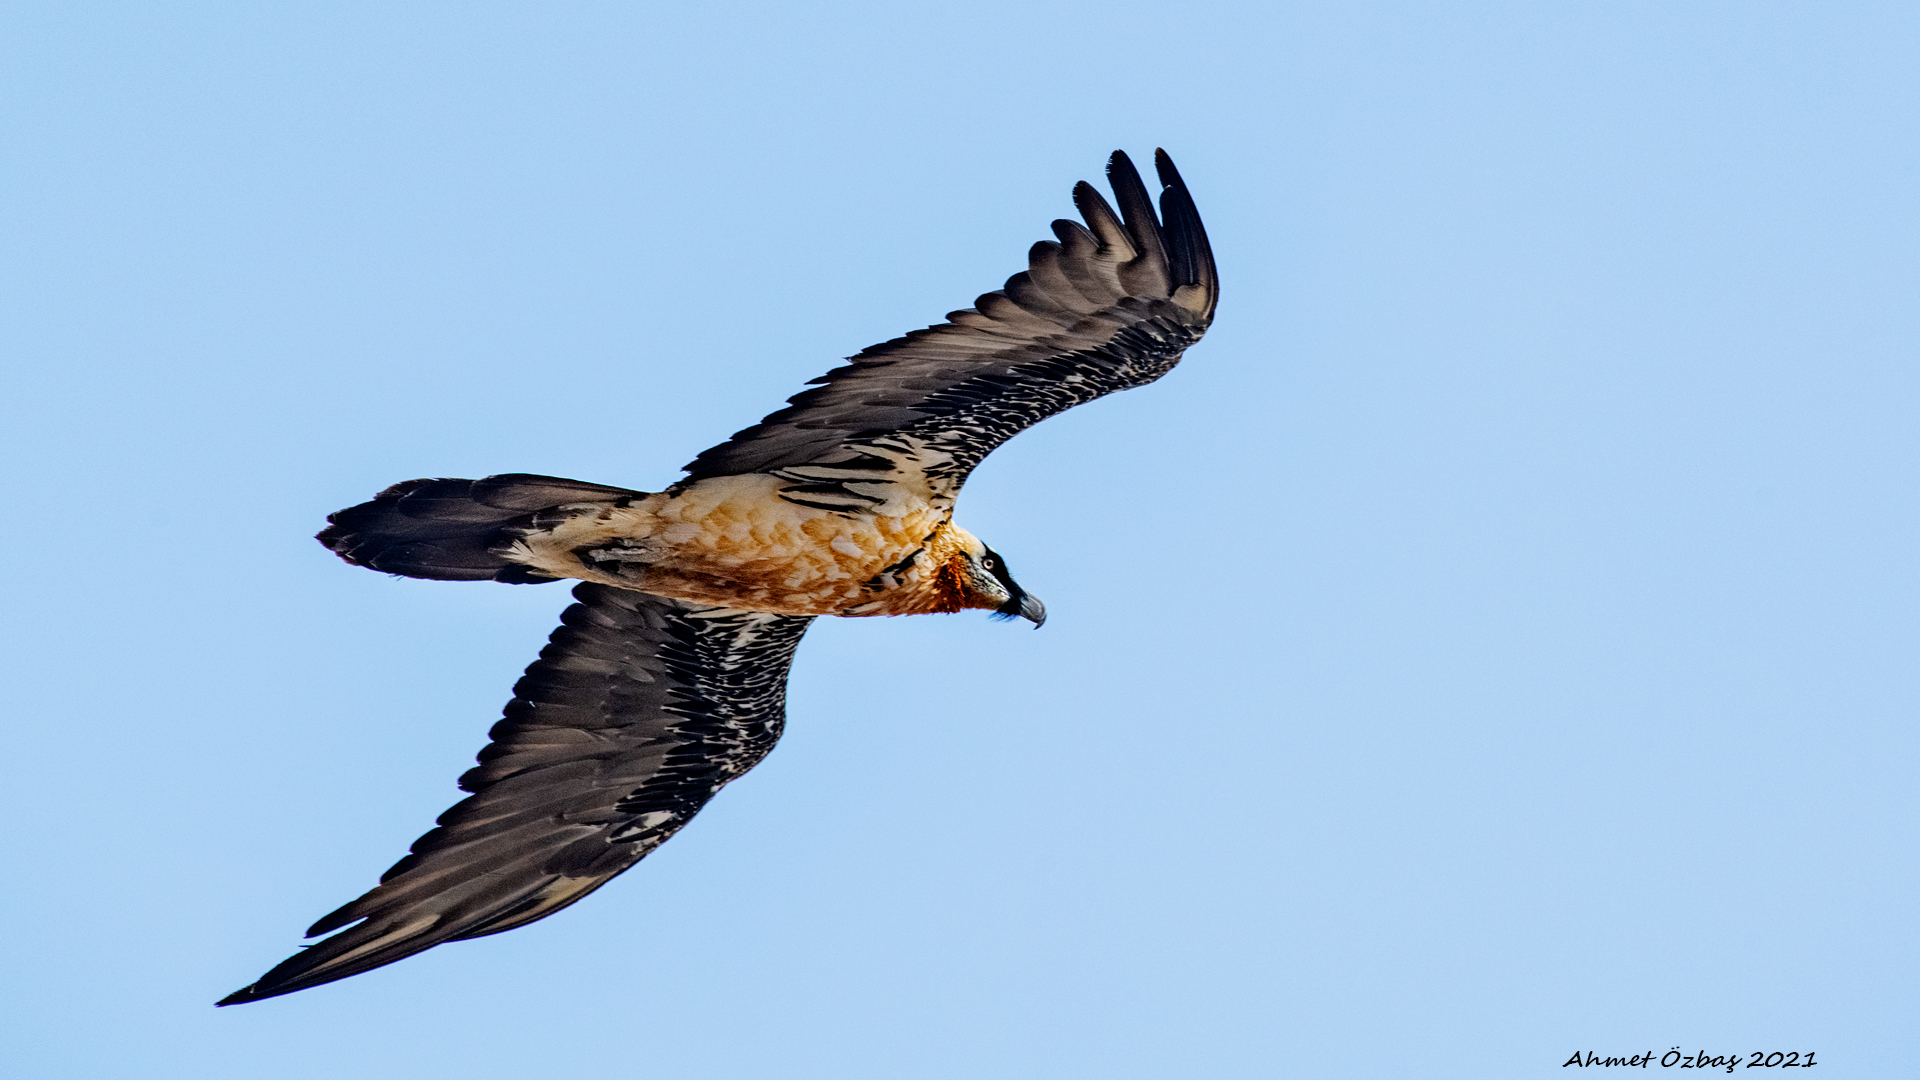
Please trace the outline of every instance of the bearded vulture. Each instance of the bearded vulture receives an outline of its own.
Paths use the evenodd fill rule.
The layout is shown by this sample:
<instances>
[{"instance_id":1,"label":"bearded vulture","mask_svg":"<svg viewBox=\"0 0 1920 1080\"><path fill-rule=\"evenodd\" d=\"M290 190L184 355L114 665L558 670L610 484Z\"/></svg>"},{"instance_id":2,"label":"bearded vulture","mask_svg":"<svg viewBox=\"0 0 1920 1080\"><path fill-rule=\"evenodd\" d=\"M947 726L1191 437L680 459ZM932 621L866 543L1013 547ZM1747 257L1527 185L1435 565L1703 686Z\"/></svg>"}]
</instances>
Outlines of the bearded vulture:
<instances>
[{"instance_id":1,"label":"bearded vulture","mask_svg":"<svg viewBox=\"0 0 1920 1080\"><path fill-rule=\"evenodd\" d=\"M1081 403L1159 379L1208 328L1217 303L1216 268L1192 198L1165 152L1156 152L1160 215L1129 157L1116 151L1106 169L1120 212L1084 181L1071 196L1085 223L1062 220L1029 253L1029 267L945 322L869 348L817 380L783 409L693 459L684 478L658 493L529 474L405 481L332 516L318 539L346 562L411 578L532 583L576 578L575 603L518 684L477 763L458 783L468 793L369 892L317 921L306 936L328 935L218 1004L257 1001L359 974L443 943L508 931L569 906L652 852L771 750L783 730L786 675L797 644L813 617L900 615L981 609L1042 624L1046 609L1015 582L1001 556L950 519L967 474L993 449L1034 423Z\"/></svg>"}]
</instances>

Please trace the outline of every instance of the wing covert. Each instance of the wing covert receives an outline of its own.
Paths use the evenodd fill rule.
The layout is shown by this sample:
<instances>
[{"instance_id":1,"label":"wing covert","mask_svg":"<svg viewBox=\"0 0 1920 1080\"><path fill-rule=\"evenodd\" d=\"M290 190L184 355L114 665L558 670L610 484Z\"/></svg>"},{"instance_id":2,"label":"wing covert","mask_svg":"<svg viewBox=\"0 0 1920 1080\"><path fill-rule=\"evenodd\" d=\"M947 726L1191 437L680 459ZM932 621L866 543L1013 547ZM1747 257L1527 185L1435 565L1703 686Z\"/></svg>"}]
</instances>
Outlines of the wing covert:
<instances>
[{"instance_id":1,"label":"wing covert","mask_svg":"<svg viewBox=\"0 0 1920 1080\"><path fill-rule=\"evenodd\" d=\"M575 588L577 601L522 679L474 767L459 782L472 795L449 809L373 890L315 923L309 938L358 924L308 947L219 1004L259 1000L359 974L447 941L498 933L544 917L571 904L643 858L687 823L719 788L748 771L772 749L783 728L786 679L792 655L811 619L697 605L589 583Z\"/></svg>"},{"instance_id":2,"label":"wing covert","mask_svg":"<svg viewBox=\"0 0 1920 1080\"><path fill-rule=\"evenodd\" d=\"M1115 151L1107 170L1120 212L1084 181L1072 193L1084 222L1055 221L1055 240L1036 243L1029 252L1029 268L945 322L869 348L819 379L781 410L694 459L682 484L707 477L817 466L829 473L795 473L795 479L832 480L834 470L913 467L927 475L935 491L949 499L984 456L1019 431L1076 404L1151 381L1173 368L1184 349L1199 340L1212 319L1218 298L1217 275L1204 228L1189 193L1165 151L1156 151L1161 215L1127 155Z\"/></svg>"}]
</instances>

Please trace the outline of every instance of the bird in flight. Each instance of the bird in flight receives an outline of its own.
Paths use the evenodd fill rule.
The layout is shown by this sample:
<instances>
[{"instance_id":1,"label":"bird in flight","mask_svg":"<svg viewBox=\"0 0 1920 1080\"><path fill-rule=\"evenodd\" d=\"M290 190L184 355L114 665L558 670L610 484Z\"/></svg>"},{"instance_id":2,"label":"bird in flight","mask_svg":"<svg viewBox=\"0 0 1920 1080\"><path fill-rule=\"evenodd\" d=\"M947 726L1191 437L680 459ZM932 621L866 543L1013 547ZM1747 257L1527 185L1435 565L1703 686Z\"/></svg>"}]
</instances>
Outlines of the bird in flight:
<instances>
[{"instance_id":1,"label":"bird in flight","mask_svg":"<svg viewBox=\"0 0 1920 1080\"><path fill-rule=\"evenodd\" d=\"M1126 154L1113 153L1107 172L1120 212L1084 181L1072 191L1082 222L1054 221L1055 239L1032 246L1027 269L942 323L866 349L791 399L788 406L693 459L681 480L659 494L532 474L406 481L333 516L317 539L350 564L413 578L533 583L576 578L575 602L525 675L460 787L467 792L370 891L313 924L307 937L327 935L218 1004L258 1001L363 973L443 943L509 931L569 906L655 850L771 750L783 730L786 675L797 643L814 617L901 615L981 609L1042 624L1045 607L1016 583L1001 556L951 520L954 502L970 471L992 450L1027 427L1075 405L1159 379L1208 328L1218 300L1215 265L1193 201L1168 156L1158 150L1159 210Z\"/></svg>"}]
</instances>

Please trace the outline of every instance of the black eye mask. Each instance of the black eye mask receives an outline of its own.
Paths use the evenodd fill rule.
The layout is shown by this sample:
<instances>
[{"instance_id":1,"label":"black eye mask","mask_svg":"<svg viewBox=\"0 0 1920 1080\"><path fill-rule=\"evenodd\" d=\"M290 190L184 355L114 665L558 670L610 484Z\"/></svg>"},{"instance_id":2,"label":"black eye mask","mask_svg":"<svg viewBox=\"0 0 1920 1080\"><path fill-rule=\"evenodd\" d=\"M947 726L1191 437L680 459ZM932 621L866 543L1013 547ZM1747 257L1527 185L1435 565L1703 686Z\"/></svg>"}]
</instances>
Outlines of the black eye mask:
<instances>
[{"instance_id":1,"label":"black eye mask","mask_svg":"<svg viewBox=\"0 0 1920 1080\"><path fill-rule=\"evenodd\" d=\"M1011 617L1020 616L1022 604L1026 596L1024 591L1012 578L1005 564L1005 560L990 548L987 548L981 560L981 564L1008 592L1010 600L995 610L996 614Z\"/></svg>"}]
</instances>

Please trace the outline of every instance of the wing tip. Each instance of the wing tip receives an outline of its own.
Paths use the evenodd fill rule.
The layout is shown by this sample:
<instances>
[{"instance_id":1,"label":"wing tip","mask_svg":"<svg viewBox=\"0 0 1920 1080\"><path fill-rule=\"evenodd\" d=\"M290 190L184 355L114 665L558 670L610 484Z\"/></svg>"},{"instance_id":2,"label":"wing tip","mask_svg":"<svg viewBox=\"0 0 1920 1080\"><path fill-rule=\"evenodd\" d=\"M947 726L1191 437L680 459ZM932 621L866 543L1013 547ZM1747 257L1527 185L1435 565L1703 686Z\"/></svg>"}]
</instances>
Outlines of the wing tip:
<instances>
[{"instance_id":1,"label":"wing tip","mask_svg":"<svg viewBox=\"0 0 1920 1080\"><path fill-rule=\"evenodd\" d=\"M1122 281L1157 291L1170 279L1168 239L1155 211L1154 202L1138 170L1124 150L1116 149L1109 158L1106 170L1107 179L1120 209L1126 229L1132 241L1141 273L1123 273ZM1172 287L1166 284L1165 291L1171 293Z\"/></svg>"},{"instance_id":2,"label":"wing tip","mask_svg":"<svg viewBox=\"0 0 1920 1080\"><path fill-rule=\"evenodd\" d=\"M300 950L253 982L215 1002L217 1008L263 1000L292 993L346 977L356 971L328 972L315 977L316 971L324 965L325 957L316 958L311 946L303 946Z\"/></svg>"},{"instance_id":3,"label":"wing tip","mask_svg":"<svg viewBox=\"0 0 1920 1080\"><path fill-rule=\"evenodd\" d=\"M1191 194L1170 155L1162 148L1156 148L1154 155L1157 176L1161 182L1160 209L1175 285L1174 300L1201 317L1204 323L1210 324L1216 311L1219 292L1217 271L1207 234Z\"/></svg>"},{"instance_id":4,"label":"wing tip","mask_svg":"<svg viewBox=\"0 0 1920 1080\"><path fill-rule=\"evenodd\" d=\"M302 978L300 973L275 980L274 974L300 959L300 953L253 982L231 993L215 1002L215 1007L225 1007L259 1001L292 993L333 979L323 979L316 982Z\"/></svg>"},{"instance_id":5,"label":"wing tip","mask_svg":"<svg viewBox=\"0 0 1920 1080\"><path fill-rule=\"evenodd\" d=\"M1061 217L1051 224L1056 241L1040 241L1029 248L1027 273L1033 273L1041 255L1063 254L1062 261L1101 262L1094 275L1084 274L1079 292L1097 308L1131 296L1167 299L1187 314L1173 318L1202 331L1212 322L1218 295L1217 277L1206 235L1186 187L1165 150L1157 147L1153 157L1162 188L1156 217L1152 196L1128 153L1117 148L1108 157L1106 174L1121 208L1118 214L1097 187L1083 180L1072 187L1072 202L1086 222ZM811 389L788 399L788 405L689 460L672 491L707 478L764 471L785 463L798 463L845 440L877 435L907 421L891 414L874 419L871 426L855 432L824 408ZM838 376L889 363L906 347L929 342L949 360L968 331L958 326L950 321L866 347L849 358L849 363L809 382L809 387L836 383ZM1113 280L1113 263L1123 263L1117 289ZM1017 273L1000 295L1010 295ZM912 410L910 401L893 411Z\"/></svg>"}]
</instances>

